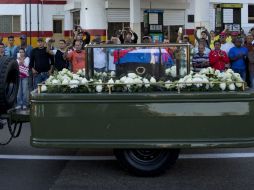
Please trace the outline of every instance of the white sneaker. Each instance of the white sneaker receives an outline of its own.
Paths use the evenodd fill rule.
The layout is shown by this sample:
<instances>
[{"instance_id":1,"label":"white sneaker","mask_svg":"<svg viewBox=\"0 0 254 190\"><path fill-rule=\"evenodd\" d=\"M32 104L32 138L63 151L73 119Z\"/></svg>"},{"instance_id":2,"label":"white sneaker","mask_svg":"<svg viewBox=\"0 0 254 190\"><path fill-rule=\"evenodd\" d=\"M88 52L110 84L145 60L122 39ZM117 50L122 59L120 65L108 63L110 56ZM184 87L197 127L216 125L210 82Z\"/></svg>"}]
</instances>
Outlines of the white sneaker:
<instances>
[{"instance_id":1,"label":"white sneaker","mask_svg":"<svg viewBox=\"0 0 254 190\"><path fill-rule=\"evenodd\" d=\"M25 110L27 109L27 106L23 106L22 109Z\"/></svg>"},{"instance_id":2,"label":"white sneaker","mask_svg":"<svg viewBox=\"0 0 254 190\"><path fill-rule=\"evenodd\" d=\"M16 110L21 109L21 106L16 106L15 108Z\"/></svg>"}]
</instances>

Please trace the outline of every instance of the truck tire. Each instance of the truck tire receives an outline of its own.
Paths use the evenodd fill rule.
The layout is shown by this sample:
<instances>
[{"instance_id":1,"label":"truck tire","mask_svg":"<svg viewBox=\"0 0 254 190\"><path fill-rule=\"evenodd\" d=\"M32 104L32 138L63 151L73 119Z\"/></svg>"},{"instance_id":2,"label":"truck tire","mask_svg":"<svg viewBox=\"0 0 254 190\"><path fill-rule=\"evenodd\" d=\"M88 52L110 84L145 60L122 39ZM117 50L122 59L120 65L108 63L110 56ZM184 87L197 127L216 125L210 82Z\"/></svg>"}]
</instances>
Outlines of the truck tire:
<instances>
[{"instance_id":1,"label":"truck tire","mask_svg":"<svg viewBox=\"0 0 254 190\"><path fill-rule=\"evenodd\" d=\"M7 110L13 107L14 103L15 104L18 91L19 83L19 68L17 63L16 60L13 59L6 56L0 58L0 114L6 113Z\"/></svg>"},{"instance_id":2,"label":"truck tire","mask_svg":"<svg viewBox=\"0 0 254 190\"><path fill-rule=\"evenodd\" d=\"M180 150L178 149L129 149L125 150L119 149L115 149L114 153L117 159L124 168L135 175L140 176L155 176L165 172L168 167L174 164L178 158Z\"/></svg>"}]
</instances>

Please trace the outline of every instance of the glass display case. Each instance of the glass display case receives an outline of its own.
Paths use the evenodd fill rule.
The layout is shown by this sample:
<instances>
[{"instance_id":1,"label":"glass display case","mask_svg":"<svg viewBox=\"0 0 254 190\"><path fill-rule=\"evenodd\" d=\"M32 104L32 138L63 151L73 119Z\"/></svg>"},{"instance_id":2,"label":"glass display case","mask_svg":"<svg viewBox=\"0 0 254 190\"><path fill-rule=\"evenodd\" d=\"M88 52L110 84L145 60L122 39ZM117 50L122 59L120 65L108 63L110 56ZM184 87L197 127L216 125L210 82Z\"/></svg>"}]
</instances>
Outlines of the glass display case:
<instances>
[{"instance_id":1,"label":"glass display case","mask_svg":"<svg viewBox=\"0 0 254 190\"><path fill-rule=\"evenodd\" d=\"M145 44L133 45L135 44L127 45L113 45L86 45L87 61L86 70L88 78L93 78L94 72L110 72L114 71L117 77L120 77L129 73L134 73L142 77L146 77L151 76L156 78L157 80L163 78L173 78L178 79L190 73L191 66L190 63L190 44Z\"/></svg>"}]
</instances>

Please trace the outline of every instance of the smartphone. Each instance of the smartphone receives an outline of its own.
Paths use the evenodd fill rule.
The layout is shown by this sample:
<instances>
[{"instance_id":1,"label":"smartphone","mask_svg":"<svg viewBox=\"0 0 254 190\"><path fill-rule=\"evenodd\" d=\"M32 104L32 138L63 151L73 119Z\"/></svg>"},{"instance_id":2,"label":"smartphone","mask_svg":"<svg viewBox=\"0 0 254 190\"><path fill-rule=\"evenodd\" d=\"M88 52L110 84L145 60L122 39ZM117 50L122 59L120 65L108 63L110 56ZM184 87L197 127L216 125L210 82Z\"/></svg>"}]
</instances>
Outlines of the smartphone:
<instances>
[{"instance_id":1,"label":"smartphone","mask_svg":"<svg viewBox=\"0 0 254 190\"><path fill-rule=\"evenodd\" d=\"M179 27L178 33L182 34L183 32L183 28L181 27Z\"/></svg>"}]
</instances>

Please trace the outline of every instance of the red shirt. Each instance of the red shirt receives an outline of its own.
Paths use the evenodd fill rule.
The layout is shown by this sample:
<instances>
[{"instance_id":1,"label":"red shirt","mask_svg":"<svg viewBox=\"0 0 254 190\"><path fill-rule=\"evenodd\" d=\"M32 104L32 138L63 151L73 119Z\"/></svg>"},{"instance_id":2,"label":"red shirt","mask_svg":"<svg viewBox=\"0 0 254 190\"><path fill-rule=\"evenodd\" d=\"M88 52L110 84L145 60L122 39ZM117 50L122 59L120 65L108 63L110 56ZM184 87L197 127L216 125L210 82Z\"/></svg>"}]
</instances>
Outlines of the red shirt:
<instances>
[{"instance_id":1,"label":"red shirt","mask_svg":"<svg viewBox=\"0 0 254 190\"><path fill-rule=\"evenodd\" d=\"M209 60L211 67L217 70L223 71L225 70L225 66L227 63L228 65L230 61L225 51L221 50L212 50L209 55Z\"/></svg>"},{"instance_id":2,"label":"red shirt","mask_svg":"<svg viewBox=\"0 0 254 190\"><path fill-rule=\"evenodd\" d=\"M86 54L84 50L80 51L82 52L73 51L69 52L68 55L68 59L70 60L72 68L72 70L74 73L78 72L79 69L81 69L85 68L86 64Z\"/></svg>"}]
</instances>

